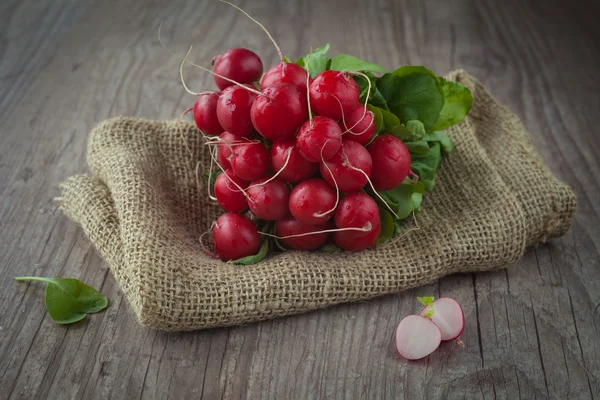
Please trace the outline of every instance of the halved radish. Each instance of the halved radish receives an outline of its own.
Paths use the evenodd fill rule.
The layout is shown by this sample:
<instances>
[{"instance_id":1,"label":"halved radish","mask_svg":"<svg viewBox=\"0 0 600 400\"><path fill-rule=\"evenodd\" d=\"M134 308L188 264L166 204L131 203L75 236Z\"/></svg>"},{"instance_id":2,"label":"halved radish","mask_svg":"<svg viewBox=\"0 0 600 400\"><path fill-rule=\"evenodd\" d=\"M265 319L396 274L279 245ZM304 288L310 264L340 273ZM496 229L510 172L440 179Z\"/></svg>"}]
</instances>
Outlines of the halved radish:
<instances>
[{"instance_id":1,"label":"halved radish","mask_svg":"<svg viewBox=\"0 0 600 400\"><path fill-rule=\"evenodd\" d=\"M409 315L401 320L396 330L396 346L399 353L402 357L411 360L416 360L427 356L437 349L441 342L441 330L429 319L419 315Z\"/></svg>"},{"instance_id":2,"label":"halved radish","mask_svg":"<svg viewBox=\"0 0 600 400\"><path fill-rule=\"evenodd\" d=\"M462 308L456 300L446 297L442 297L428 304L421 310L420 315L429 318L439 327L442 336L440 340L445 341L455 340L458 339L464 330L465 324L464 313Z\"/></svg>"}]
</instances>

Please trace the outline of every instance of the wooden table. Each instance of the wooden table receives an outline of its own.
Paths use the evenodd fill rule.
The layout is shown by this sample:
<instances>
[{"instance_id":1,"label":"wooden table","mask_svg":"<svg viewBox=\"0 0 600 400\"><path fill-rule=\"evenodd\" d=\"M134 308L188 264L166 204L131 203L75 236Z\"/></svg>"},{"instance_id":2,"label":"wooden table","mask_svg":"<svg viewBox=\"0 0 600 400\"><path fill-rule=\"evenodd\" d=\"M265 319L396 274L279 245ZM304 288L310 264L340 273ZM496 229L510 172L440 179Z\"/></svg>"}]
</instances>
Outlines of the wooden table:
<instances>
[{"instance_id":1,"label":"wooden table","mask_svg":"<svg viewBox=\"0 0 600 400\"><path fill-rule=\"evenodd\" d=\"M58 184L68 176L85 171L87 132L101 120L118 114L171 120L195 100L180 87L177 61L159 46L156 33L161 20L165 42L181 54L194 44L193 59L208 65L212 56L233 47L255 48L269 66L277 61L275 50L261 30L238 11L215 1L71 0L3 0L0 9L0 399L194 398L389 398L600 399L600 141L600 36L597 27L600 3L588 1L437 0L431 1L242 1L241 6L264 23L292 59L329 41L333 53L346 52L391 68L404 64L423 64L442 74L460 66L479 78L526 123L541 154L557 176L573 185L581 204L570 233L564 237L528 251L523 260L503 271L451 276L435 284L369 302L345 305L303 315L239 327L181 334L155 332L139 326L107 268L78 226L61 215L52 199L59 194ZM466 316L465 349L449 343L423 361L409 363L396 357L392 338L397 321L417 307L415 295L451 295L463 304ZM14 275L76 277L99 289L110 298L111 307L72 326L57 326L45 313L42 285L16 283ZM199 70L186 70L188 84L198 91L213 87L212 78Z\"/></svg>"}]
</instances>

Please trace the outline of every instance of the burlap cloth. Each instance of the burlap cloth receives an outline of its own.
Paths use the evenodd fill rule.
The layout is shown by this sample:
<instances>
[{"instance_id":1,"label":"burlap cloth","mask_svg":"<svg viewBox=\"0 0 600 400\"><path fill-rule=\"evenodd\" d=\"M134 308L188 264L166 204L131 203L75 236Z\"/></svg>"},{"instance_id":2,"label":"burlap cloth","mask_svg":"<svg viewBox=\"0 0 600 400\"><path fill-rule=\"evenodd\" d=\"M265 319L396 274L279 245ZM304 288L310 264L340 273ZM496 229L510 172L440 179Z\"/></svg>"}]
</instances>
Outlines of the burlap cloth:
<instances>
[{"instance_id":1,"label":"burlap cloth","mask_svg":"<svg viewBox=\"0 0 600 400\"><path fill-rule=\"evenodd\" d=\"M340 303L368 299L425 284L451 273L481 271L507 266L520 258L527 247L568 232L577 204L576 197L569 187L555 179L533 147L530 137L519 119L504 108L472 77L463 71L455 71L448 77L470 87L474 96L474 105L467 120L448 131L457 146L440 167L434 191L426 194L417 220L420 227L390 246L354 253L285 252L273 255L256 265L236 266L209 258L202 250L198 238L223 211L206 197L205 183L198 190L194 171L195 161L200 160L205 168L209 157L193 124L183 124L183 133L193 153L192 163L175 121L157 122L123 117L104 121L91 132L88 150L89 175L73 176L64 183L60 204L65 214L79 224L106 261L142 325L162 330L179 331L240 324L308 311Z\"/></svg>"}]
</instances>

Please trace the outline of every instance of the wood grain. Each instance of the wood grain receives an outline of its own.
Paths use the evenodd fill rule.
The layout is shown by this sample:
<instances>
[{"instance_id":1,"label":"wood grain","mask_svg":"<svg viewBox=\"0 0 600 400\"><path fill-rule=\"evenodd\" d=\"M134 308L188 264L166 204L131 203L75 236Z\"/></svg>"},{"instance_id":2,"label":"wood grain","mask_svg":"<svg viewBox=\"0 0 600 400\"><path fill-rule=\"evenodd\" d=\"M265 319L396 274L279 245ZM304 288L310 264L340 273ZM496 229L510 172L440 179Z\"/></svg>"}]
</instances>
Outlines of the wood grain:
<instances>
[{"instance_id":1,"label":"wood grain","mask_svg":"<svg viewBox=\"0 0 600 400\"><path fill-rule=\"evenodd\" d=\"M437 283L384 298L246 326L182 334L154 332L139 326L110 274L80 229L58 212L53 201L63 178L85 171L86 134L97 122L115 115L129 115L157 119L174 118L193 101L178 81L178 62L157 43L156 32L162 20L164 40L181 55L194 44L193 58L207 65L212 56L234 46L256 49L267 65L276 62L276 53L263 32L239 13L216 1L147 2L142 0L6 1L0 5L0 294L0 399L260 398L513 399L600 399L600 171L598 131L600 124L600 36L596 21L600 6L597 2L459 0L299 1L244 1L239 4L268 27L286 54L295 57L329 41L333 52L345 52L376 61L388 68L408 63L427 65L440 74L462 67L476 76L525 121L542 156L560 178L573 185L581 204L572 229L565 237L528 251L523 260L505 270L447 277ZM401 317L416 310L415 295L453 296L463 304L467 323L464 349L447 343L425 360L409 363L395 357L393 330ZM14 282L17 275L74 276L99 289L110 298L111 307L71 327L57 326L46 316L41 286ZM199 90L213 86L211 77L199 71L186 69L187 84Z\"/></svg>"}]
</instances>

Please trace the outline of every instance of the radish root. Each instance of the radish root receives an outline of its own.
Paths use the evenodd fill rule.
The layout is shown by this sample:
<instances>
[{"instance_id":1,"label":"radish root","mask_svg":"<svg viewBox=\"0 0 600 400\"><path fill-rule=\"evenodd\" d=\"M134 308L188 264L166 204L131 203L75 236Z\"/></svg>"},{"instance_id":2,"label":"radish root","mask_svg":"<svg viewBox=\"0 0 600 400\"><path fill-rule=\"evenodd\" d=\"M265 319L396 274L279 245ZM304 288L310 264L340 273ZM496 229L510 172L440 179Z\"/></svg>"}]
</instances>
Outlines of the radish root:
<instances>
[{"instance_id":1,"label":"radish root","mask_svg":"<svg viewBox=\"0 0 600 400\"><path fill-rule=\"evenodd\" d=\"M300 234L284 236L278 236L264 232L259 231L260 234L278 239L284 239L300 237L324 233L328 233L348 231L370 232L373 228L371 223L367 222L363 227L359 228L352 227L344 228L340 228L330 229Z\"/></svg>"},{"instance_id":2,"label":"radish root","mask_svg":"<svg viewBox=\"0 0 600 400\"><path fill-rule=\"evenodd\" d=\"M334 183L336 190L336 201L333 207L329 210L323 213L314 213L313 216L317 217L317 218L325 216L335 211L339 203L340 197L340 192L339 187L335 178L331 170L325 161L322 154L324 148L331 139L328 139L324 144L321 149L320 153L322 162L325 166L330 174Z\"/></svg>"},{"instance_id":3,"label":"radish root","mask_svg":"<svg viewBox=\"0 0 600 400\"><path fill-rule=\"evenodd\" d=\"M183 60L193 66L200 69L205 71L211 74L227 81L258 95L266 96L258 90L251 88L231 79L221 75L214 72L209 69L195 63L184 57L182 57L176 54L167 47L162 40L160 34L162 26L162 20L158 30L158 39L160 43L169 53L178 58ZM191 46L189 51L191 51L193 46Z\"/></svg>"},{"instance_id":4,"label":"radish root","mask_svg":"<svg viewBox=\"0 0 600 400\"><path fill-rule=\"evenodd\" d=\"M279 47L274 39L265 27L258 21L241 8L238 6L228 1L222 0L218 0L221 2L229 5L235 8L240 11L244 14L251 20L259 26L267 35L275 47L280 59L281 63L285 64L284 58L282 53Z\"/></svg>"}]
</instances>

